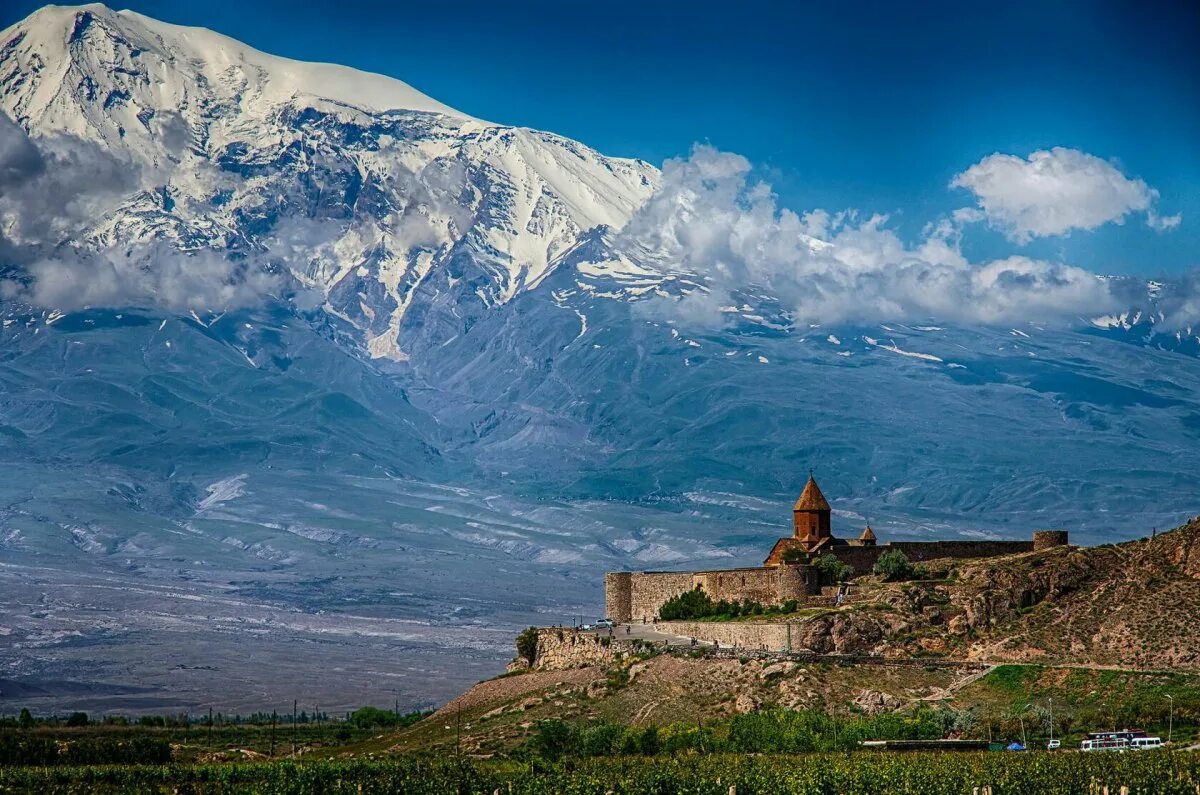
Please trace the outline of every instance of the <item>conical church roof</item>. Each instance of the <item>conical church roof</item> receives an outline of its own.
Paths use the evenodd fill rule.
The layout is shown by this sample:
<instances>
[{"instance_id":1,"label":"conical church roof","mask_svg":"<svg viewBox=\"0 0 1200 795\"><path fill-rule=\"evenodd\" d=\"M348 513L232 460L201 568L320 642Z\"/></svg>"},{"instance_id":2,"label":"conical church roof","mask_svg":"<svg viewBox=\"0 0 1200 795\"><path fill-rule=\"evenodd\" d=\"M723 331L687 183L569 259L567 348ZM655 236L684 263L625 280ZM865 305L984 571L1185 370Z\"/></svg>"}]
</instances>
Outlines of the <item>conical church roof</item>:
<instances>
[{"instance_id":1,"label":"conical church roof","mask_svg":"<svg viewBox=\"0 0 1200 795\"><path fill-rule=\"evenodd\" d=\"M877 537L871 527L867 525L860 537L860 541L876 541Z\"/></svg>"},{"instance_id":2,"label":"conical church roof","mask_svg":"<svg viewBox=\"0 0 1200 795\"><path fill-rule=\"evenodd\" d=\"M830 506L811 474L800 496L793 507L793 511L831 511Z\"/></svg>"}]
</instances>

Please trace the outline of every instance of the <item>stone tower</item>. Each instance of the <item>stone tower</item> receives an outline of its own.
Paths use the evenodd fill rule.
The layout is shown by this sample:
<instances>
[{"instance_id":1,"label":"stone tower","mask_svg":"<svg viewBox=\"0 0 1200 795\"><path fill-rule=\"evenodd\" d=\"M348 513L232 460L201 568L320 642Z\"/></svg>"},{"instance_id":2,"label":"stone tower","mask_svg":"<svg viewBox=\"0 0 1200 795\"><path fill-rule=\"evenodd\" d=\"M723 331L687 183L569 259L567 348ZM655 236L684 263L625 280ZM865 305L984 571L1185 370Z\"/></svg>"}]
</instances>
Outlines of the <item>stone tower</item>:
<instances>
[{"instance_id":1,"label":"stone tower","mask_svg":"<svg viewBox=\"0 0 1200 795\"><path fill-rule=\"evenodd\" d=\"M827 543L831 538L831 508L811 474L800 496L793 507L793 537L800 542L806 551L810 552Z\"/></svg>"}]
</instances>

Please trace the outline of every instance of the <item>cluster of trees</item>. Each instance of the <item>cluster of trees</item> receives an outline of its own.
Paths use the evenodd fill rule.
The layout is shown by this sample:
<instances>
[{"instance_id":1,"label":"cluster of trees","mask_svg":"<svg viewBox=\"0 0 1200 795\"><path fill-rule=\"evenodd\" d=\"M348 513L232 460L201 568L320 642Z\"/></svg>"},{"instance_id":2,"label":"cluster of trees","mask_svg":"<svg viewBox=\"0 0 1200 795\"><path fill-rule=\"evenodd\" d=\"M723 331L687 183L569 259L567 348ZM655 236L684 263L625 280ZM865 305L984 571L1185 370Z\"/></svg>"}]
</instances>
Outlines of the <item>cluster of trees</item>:
<instances>
[{"instance_id":1,"label":"cluster of trees","mask_svg":"<svg viewBox=\"0 0 1200 795\"><path fill-rule=\"evenodd\" d=\"M373 729L378 728L405 728L418 722L431 713L431 711L415 711L404 713L370 706L366 706L352 712L349 717L349 722L359 728Z\"/></svg>"},{"instance_id":2,"label":"cluster of trees","mask_svg":"<svg viewBox=\"0 0 1200 795\"><path fill-rule=\"evenodd\" d=\"M664 602L659 611L659 618L664 621L697 619L701 618L730 619L742 616L766 616L787 614L796 612L799 607L797 600L788 600L779 605L765 606L752 600L714 601L699 587L683 593Z\"/></svg>"},{"instance_id":3,"label":"cluster of trees","mask_svg":"<svg viewBox=\"0 0 1200 795\"><path fill-rule=\"evenodd\" d=\"M26 707L16 717L8 716L0 717L0 728L16 728L21 729L100 726L187 729L197 726L250 726L291 725L293 718L292 713L255 712L248 715L226 715L222 713L193 715L185 713L160 715L148 714L132 717L120 715L108 715L93 720L86 712L72 712L65 716L56 715L35 717ZM402 712L367 706L341 717L332 717L324 711L301 711L295 715L295 724L300 725L344 722L359 728L406 727L415 723L431 713L427 711Z\"/></svg>"},{"instance_id":4,"label":"cluster of trees","mask_svg":"<svg viewBox=\"0 0 1200 795\"><path fill-rule=\"evenodd\" d=\"M829 582L839 583L844 582L854 576L855 572L854 568L837 558L834 554L826 552L811 562L823 574L823 579ZM791 564L808 562L809 555L801 549L792 546L783 553L783 562Z\"/></svg>"},{"instance_id":5,"label":"cluster of trees","mask_svg":"<svg viewBox=\"0 0 1200 795\"><path fill-rule=\"evenodd\" d=\"M873 568L873 573L882 575L888 581L895 582L926 578L928 574L924 567L912 564L902 550L886 550L879 558ZM837 558L833 553L827 552L814 559L811 563L822 573L824 581L837 583L844 582L855 575L853 567ZM784 563L802 563L808 560L808 554L797 548L789 548L783 555Z\"/></svg>"},{"instance_id":6,"label":"cluster of trees","mask_svg":"<svg viewBox=\"0 0 1200 795\"><path fill-rule=\"evenodd\" d=\"M121 737L103 736L85 736L65 742L58 738L39 734L27 733L7 734L0 734L0 766L35 765L42 766L65 765L109 765L164 764L171 760L171 748L168 740L142 735L129 735Z\"/></svg>"},{"instance_id":7,"label":"cluster of trees","mask_svg":"<svg viewBox=\"0 0 1200 795\"><path fill-rule=\"evenodd\" d=\"M682 752L714 753L786 753L819 752L855 749L863 739L938 739L952 732L969 732L978 724L974 712L947 708L922 707L910 714L889 714L874 716L835 717L818 711L774 709L739 715L730 720L709 724L674 723L663 727L642 727L600 722L578 725L557 719L540 721L525 749L529 752L551 761L567 757L674 754Z\"/></svg>"}]
</instances>

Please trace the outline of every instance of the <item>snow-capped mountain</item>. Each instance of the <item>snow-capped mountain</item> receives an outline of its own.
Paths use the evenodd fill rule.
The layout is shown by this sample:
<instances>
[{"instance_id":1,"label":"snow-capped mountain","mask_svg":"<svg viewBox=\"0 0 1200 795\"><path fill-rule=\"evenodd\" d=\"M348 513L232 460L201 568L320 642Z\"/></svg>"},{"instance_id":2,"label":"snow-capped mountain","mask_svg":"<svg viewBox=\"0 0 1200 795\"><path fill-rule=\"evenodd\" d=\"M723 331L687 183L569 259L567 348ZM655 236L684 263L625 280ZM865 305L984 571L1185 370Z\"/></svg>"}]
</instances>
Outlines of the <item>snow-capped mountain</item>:
<instances>
[{"instance_id":1,"label":"snow-capped mountain","mask_svg":"<svg viewBox=\"0 0 1200 795\"><path fill-rule=\"evenodd\" d=\"M325 311L353 326L373 355L404 358L398 334L405 315L420 294L451 290L476 296L486 305L502 303L544 281L588 229L623 225L653 189L659 172L644 162L605 157L576 142L552 134L480 121L439 103L397 80L333 65L303 63L265 54L211 31L166 24L135 13L96 6L46 8L0 34L0 108L35 137L78 136L141 168L138 187L75 237L93 248L127 251L165 240L184 250L213 249L242 255L287 247L290 240L312 240L305 230L320 227L321 248L302 251L284 263L299 283L320 293Z\"/></svg>"},{"instance_id":2,"label":"snow-capped mountain","mask_svg":"<svg viewBox=\"0 0 1200 795\"><path fill-rule=\"evenodd\" d=\"M293 698L290 682L228 681L251 625L267 660L283 666L306 654L347 672L332 703L377 679L359 661L438 668L446 653L478 662L447 694L509 656L509 627L595 611L603 568L756 562L785 526L798 482L814 465L837 512L835 533L869 521L885 536L1022 536L1034 527L1065 526L1082 542L1133 536L1192 515L1200 484L1200 338L1174 318L1173 286L1111 280L1124 305L1065 326L872 319L827 324L802 322L766 284L739 285L717 300L709 276L653 234L629 235L629 226L686 223L700 212L684 192L663 220L643 212L670 175L641 161L610 158L563 136L474 119L390 78L267 55L220 35L97 6L44 8L0 35L0 136L0 586L21 596L0 607L0 657L10 675L127 681L131 663L169 707L211 702L212 681L259 709L263 692ZM179 695L183 675L135 642L150 633L178 633L173 649L204 648L182 661L193 695ZM691 324L670 303L681 293L711 299L724 322ZM826 253L832 244L797 232L786 252ZM398 685L411 706L425 703L424 683ZM213 675L205 665L226 652L229 665Z\"/></svg>"}]
</instances>

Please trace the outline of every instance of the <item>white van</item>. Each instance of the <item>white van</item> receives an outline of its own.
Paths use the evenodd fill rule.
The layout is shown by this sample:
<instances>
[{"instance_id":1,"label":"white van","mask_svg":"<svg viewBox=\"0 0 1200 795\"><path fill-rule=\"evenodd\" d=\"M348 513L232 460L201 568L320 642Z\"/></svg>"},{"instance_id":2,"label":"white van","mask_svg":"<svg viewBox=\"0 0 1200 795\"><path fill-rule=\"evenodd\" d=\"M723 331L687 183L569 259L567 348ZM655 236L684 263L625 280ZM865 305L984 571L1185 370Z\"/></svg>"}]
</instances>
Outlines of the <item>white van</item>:
<instances>
[{"instance_id":1,"label":"white van","mask_svg":"<svg viewBox=\"0 0 1200 795\"><path fill-rule=\"evenodd\" d=\"M1122 736L1117 738L1089 739L1082 741L1081 746L1081 750L1085 752L1106 751L1111 751L1124 752L1130 748L1130 741Z\"/></svg>"},{"instance_id":2,"label":"white van","mask_svg":"<svg viewBox=\"0 0 1200 795\"><path fill-rule=\"evenodd\" d=\"M1131 750L1146 750L1162 748L1163 744L1160 737L1140 737L1131 739L1129 746Z\"/></svg>"}]
</instances>

